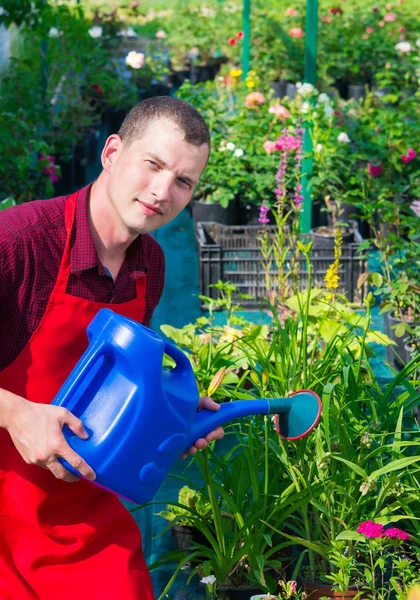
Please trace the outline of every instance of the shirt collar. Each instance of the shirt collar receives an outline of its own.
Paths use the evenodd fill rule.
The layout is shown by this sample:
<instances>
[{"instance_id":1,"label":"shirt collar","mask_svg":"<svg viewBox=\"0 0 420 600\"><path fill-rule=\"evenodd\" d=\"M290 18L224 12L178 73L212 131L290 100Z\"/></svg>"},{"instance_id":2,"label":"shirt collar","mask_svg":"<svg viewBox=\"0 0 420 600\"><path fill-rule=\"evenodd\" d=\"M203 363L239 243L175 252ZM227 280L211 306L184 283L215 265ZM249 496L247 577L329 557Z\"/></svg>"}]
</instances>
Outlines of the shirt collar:
<instances>
[{"instance_id":1,"label":"shirt collar","mask_svg":"<svg viewBox=\"0 0 420 600\"><path fill-rule=\"evenodd\" d=\"M71 273L78 274L86 270L94 268L98 268L99 273L105 275L105 271L98 257L96 248L92 237L87 215L87 208L90 191L92 184L90 184L79 191L76 202L76 210L71 242ZM125 259L132 279L136 279L148 272L148 264L144 253L142 236L140 234L132 243L127 250Z\"/></svg>"}]
</instances>

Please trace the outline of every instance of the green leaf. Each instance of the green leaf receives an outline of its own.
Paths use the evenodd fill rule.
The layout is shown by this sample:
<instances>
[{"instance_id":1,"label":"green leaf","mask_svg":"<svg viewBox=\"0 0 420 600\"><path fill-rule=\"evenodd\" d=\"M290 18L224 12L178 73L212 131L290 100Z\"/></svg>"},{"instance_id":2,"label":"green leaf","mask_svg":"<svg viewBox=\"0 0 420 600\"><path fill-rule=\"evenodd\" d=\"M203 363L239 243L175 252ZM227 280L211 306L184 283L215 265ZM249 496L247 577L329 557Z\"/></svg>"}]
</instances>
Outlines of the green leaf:
<instances>
[{"instance_id":1,"label":"green leaf","mask_svg":"<svg viewBox=\"0 0 420 600\"><path fill-rule=\"evenodd\" d=\"M395 333L396 337L401 338L406 332L406 327L405 323L401 322L395 328Z\"/></svg>"},{"instance_id":2,"label":"green leaf","mask_svg":"<svg viewBox=\"0 0 420 600\"><path fill-rule=\"evenodd\" d=\"M270 547L272 547L272 540L271 536L267 533L264 533L263 536L265 540Z\"/></svg>"},{"instance_id":3,"label":"green leaf","mask_svg":"<svg viewBox=\"0 0 420 600\"><path fill-rule=\"evenodd\" d=\"M338 540L360 541L361 542L365 541L365 536L356 532L352 531L342 531L341 533L337 535L335 539Z\"/></svg>"},{"instance_id":4,"label":"green leaf","mask_svg":"<svg viewBox=\"0 0 420 600\"><path fill-rule=\"evenodd\" d=\"M407 457L398 459L375 471L370 474L370 478L374 480L378 479L381 476L385 474L403 469L416 462L420 461L420 456L416 457Z\"/></svg>"},{"instance_id":5,"label":"green leaf","mask_svg":"<svg viewBox=\"0 0 420 600\"><path fill-rule=\"evenodd\" d=\"M382 286L383 282L383 276L379 273L375 272L371 274L371 279L373 284L378 288Z\"/></svg>"},{"instance_id":6,"label":"green leaf","mask_svg":"<svg viewBox=\"0 0 420 600\"><path fill-rule=\"evenodd\" d=\"M352 462L345 459L340 456L334 455L330 456L332 458L339 461L344 463L351 469L362 477L367 479L368 475L367 472L359 466Z\"/></svg>"}]
</instances>

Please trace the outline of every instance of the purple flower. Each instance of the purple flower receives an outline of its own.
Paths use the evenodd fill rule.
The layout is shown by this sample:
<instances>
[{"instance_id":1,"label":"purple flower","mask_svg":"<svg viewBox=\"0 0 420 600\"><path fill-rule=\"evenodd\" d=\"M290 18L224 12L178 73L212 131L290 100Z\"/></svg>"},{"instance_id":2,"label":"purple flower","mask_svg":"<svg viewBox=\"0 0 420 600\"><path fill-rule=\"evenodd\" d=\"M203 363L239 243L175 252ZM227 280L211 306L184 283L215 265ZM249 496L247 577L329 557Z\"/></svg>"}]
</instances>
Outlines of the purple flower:
<instances>
[{"instance_id":1,"label":"purple flower","mask_svg":"<svg viewBox=\"0 0 420 600\"><path fill-rule=\"evenodd\" d=\"M258 221L263 224L267 224L270 222L267 216L267 215L269 211L269 207L267 206L265 201L264 200L260 207L260 213Z\"/></svg>"}]
</instances>

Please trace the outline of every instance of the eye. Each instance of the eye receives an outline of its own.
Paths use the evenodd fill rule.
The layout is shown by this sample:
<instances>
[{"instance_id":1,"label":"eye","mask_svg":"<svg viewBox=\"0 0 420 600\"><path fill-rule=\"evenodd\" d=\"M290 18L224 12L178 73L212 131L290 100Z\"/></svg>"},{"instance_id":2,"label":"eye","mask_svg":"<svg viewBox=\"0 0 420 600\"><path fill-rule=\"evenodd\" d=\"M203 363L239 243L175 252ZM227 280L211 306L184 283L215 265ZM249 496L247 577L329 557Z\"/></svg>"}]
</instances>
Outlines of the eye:
<instances>
[{"instance_id":1,"label":"eye","mask_svg":"<svg viewBox=\"0 0 420 600\"><path fill-rule=\"evenodd\" d=\"M153 166L158 167L159 165L154 161L149 159L145 161L147 162Z\"/></svg>"},{"instance_id":2,"label":"eye","mask_svg":"<svg viewBox=\"0 0 420 600\"><path fill-rule=\"evenodd\" d=\"M189 188L191 188L191 186L190 182L182 178L178 178L178 182L182 184L181 185L185 186Z\"/></svg>"}]
</instances>

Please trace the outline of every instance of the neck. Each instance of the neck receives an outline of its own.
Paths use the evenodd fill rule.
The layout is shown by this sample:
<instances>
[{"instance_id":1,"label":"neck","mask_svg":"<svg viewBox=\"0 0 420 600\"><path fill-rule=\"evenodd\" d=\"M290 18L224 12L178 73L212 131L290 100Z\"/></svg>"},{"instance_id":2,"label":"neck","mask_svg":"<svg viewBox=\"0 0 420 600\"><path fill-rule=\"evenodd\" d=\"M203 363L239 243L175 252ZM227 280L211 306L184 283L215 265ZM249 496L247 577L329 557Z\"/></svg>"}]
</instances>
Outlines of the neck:
<instances>
[{"instance_id":1,"label":"neck","mask_svg":"<svg viewBox=\"0 0 420 600\"><path fill-rule=\"evenodd\" d=\"M123 223L109 198L107 191L107 180L108 174L103 171L91 187L88 208L88 219L92 236L99 258L103 265L109 268L110 265L122 264L127 249L137 236L128 230Z\"/></svg>"}]
</instances>

